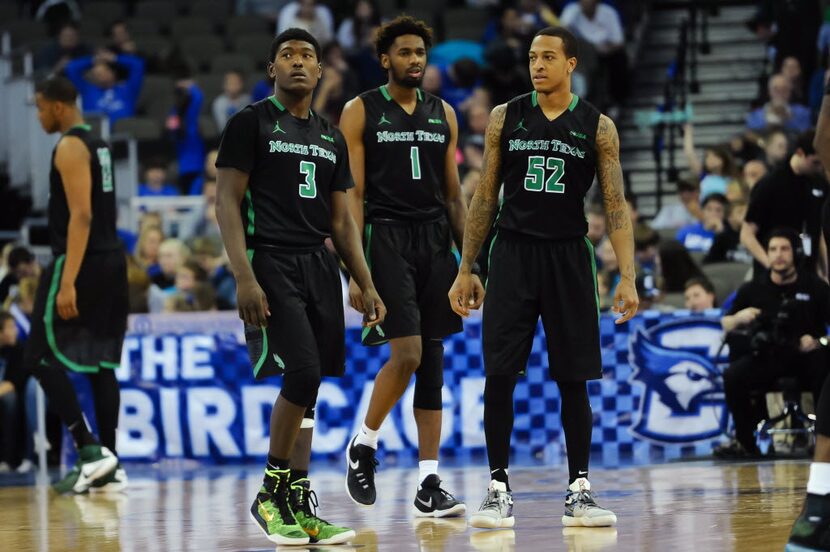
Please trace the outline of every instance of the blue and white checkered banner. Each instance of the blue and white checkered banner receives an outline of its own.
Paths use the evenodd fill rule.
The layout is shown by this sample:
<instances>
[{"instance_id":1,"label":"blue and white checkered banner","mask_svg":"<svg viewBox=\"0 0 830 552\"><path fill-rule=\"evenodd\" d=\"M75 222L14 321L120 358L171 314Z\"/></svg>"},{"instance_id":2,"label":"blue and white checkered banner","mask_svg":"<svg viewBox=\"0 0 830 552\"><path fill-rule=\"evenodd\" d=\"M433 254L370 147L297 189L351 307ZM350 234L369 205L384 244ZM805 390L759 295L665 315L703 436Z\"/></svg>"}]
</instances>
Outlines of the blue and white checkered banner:
<instances>
[{"instance_id":1,"label":"blue and white checkered banner","mask_svg":"<svg viewBox=\"0 0 830 552\"><path fill-rule=\"evenodd\" d=\"M117 376L121 384L121 412L117 446L120 457L132 461L186 458L218 463L262 460L268 450L269 413L281 386L281 378L257 382L253 377L241 325L235 313L211 313L132 316ZM718 311L704 315L644 313L625 325L615 325L609 315L601 318L603 379L588 383L594 420L592 455L607 465L630 460L641 461L707 454L715 442L720 442L727 419L720 374L727 357L720 349L721 337ZM484 379L481 352L481 318L466 320L463 332L445 341L445 382L441 448L443 457L477 454L484 451L483 412ZM374 378L389 353L388 347L363 347L360 342L359 318L350 316L347 322L347 365L345 377L325 379L319 391L313 452L317 458L339 456L362 421L372 392ZM540 325L536 333L526 375L520 380L515 393L514 451L553 462L560 462L564 448L557 384L548 378L545 341ZM417 430L412 413L412 384L381 429L380 441L383 454L417 455ZM93 411L85 376L75 376L85 410L91 417Z\"/></svg>"}]
</instances>

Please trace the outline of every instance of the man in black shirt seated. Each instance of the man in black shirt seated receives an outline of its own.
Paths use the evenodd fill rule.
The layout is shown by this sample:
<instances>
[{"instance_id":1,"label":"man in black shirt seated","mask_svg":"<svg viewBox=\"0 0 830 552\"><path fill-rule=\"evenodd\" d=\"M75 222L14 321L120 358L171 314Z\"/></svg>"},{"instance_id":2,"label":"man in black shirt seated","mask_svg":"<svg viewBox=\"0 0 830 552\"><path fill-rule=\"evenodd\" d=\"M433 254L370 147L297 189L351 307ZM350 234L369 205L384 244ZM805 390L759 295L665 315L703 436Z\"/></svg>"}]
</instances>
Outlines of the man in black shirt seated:
<instances>
[{"instance_id":1,"label":"man in black shirt seated","mask_svg":"<svg viewBox=\"0 0 830 552\"><path fill-rule=\"evenodd\" d=\"M797 234L789 229L779 228L770 232L766 252L770 266L764 277L745 284L740 288L729 312L722 320L722 327L729 336L730 364L723 374L726 403L733 417L736 441L715 449L715 456L733 458L759 455L754 436L755 425L765 416L764 400L754 409L751 394L771 389L778 378L788 376L797 378L803 387L812 391L816 401L828 371L825 354L827 326L830 321L830 287L809 269L800 271L796 269L801 242Z\"/></svg>"}]
</instances>

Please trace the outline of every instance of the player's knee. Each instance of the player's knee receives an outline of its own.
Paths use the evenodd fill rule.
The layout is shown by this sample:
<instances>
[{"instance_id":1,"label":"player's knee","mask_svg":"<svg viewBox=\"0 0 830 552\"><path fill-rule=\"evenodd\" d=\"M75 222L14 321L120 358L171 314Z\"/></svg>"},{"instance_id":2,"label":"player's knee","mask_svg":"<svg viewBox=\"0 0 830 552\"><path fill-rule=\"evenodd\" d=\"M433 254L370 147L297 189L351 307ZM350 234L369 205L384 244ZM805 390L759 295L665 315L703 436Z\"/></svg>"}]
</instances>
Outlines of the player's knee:
<instances>
[{"instance_id":1,"label":"player's knee","mask_svg":"<svg viewBox=\"0 0 830 552\"><path fill-rule=\"evenodd\" d=\"M421 363L421 352L420 347L408 347L398 351L390 358L390 362L399 373L409 377L417 371Z\"/></svg>"},{"instance_id":2,"label":"player's knee","mask_svg":"<svg viewBox=\"0 0 830 552\"><path fill-rule=\"evenodd\" d=\"M441 410L443 406L442 394L443 382L442 374L431 374L424 378L420 369L417 373L413 401L414 408L429 410Z\"/></svg>"},{"instance_id":3,"label":"player's knee","mask_svg":"<svg viewBox=\"0 0 830 552\"><path fill-rule=\"evenodd\" d=\"M309 407L313 407L321 380L320 374L318 370L313 370L307 369L302 371L286 373L284 379L281 395L288 401L297 405Z\"/></svg>"}]
</instances>

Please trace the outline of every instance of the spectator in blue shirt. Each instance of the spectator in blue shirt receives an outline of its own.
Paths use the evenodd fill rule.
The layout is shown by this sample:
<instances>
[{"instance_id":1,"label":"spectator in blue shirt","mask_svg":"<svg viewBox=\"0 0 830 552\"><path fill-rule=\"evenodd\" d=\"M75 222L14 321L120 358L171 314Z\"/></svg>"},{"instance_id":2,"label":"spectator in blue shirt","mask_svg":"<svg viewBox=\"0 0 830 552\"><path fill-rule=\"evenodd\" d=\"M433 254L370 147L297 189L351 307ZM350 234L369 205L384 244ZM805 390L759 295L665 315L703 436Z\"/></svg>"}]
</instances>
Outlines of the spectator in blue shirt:
<instances>
[{"instance_id":1,"label":"spectator in blue shirt","mask_svg":"<svg viewBox=\"0 0 830 552\"><path fill-rule=\"evenodd\" d=\"M157 161L152 161L146 166L144 176L144 182L138 185L138 197L169 196L175 196L179 195L178 189L172 184L167 181L167 171L166 166L163 162Z\"/></svg>"},{"instance_id":2,"label":"spectator in blue shirt","mask_svg":"<svg viewBox=\"0 0 830 552\"><path fill-rule=\"evenodd\" d=\"M124 54L117 56L111 52L104 50L95 55L83 57L69 62L65 68L66 75L77 88L81 96L84 113L100 112L108 115L111 123L121 118L132 116L135 111L135 107L142 85L144 73L144 62L140 57ZM117 70L119 66L127 71L127 79L119 82Z\"/></svg>"},{"instance_id":3,"label":"spectator in blue shirt","mask_svg":"<svg viewBox=\"0 0 830 552\"><path fill-rule=\"evenodd\" d=\"M182 195L188 195L193 183L201 174L205 158L205 146L199 131L199 115L204 99L203 93L192 79L186 78L177 81L174 93L174 105L167 120L167 130L172 133L176 146L179 176L178 187Z\"/></svg>"},{"instance_id":4,"label":"spectator in blue shirt","mask_svg":"<svg viewBox=\"0 0 830 552\"><path fill-rule=\"evenodd\" d=\"M723 194L713 193L705 198L702 207L703 220L683 227L677 232L676 239L683 244L687 251L707 253L711 247L716 235L724 231L724 222L728 200Z\"/></svg>"},{"instance_id":5,"label":"spectator in blue shirt","mask_svg":"<svg viewBox=\"0 0 830 552\"><path fill-rule=\"evenodd\" d=\"M810 109L803 105L791 103L792 89L792 82L780 73L771 77L768 82L769 101L761 107L753 111L748 115L746 125L751 130L761 131L774 126L782 127L786 130L796 132L803 132L812 127L812 117Z\"/></svg>"}]
</instances>

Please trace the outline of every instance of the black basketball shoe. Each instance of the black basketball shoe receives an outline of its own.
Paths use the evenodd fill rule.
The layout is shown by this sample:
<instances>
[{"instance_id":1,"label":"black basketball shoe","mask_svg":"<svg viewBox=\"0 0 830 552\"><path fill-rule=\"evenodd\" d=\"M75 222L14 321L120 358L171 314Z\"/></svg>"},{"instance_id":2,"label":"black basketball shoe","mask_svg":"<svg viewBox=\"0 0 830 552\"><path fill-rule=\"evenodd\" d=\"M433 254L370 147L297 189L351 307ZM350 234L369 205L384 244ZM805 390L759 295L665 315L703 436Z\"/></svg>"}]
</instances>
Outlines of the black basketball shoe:
<instances>
[{"instance_id":1,"label":"black basketball shoe","mask_svg":"<svg viewBox=\"0 0 830 552\"><path fill-rule=\"evenodd\" d=\"M355 443L355 436L350 443L346 454L347 466L346 489L349 496L357 505L370 506L376 502L376 490L374 482L374 476L378 462L375 458L375 449L368 446Z\"/></svg>"},{"instance_id":2,"label":"black basketball shoe","mask_svg":"<svg viewBox=\"0 0 830 552\"><path fill-rule=\"evenodd\" d=\"M830 550L830 497L808 494L804 506L800 515L794 523L789 540L785 548L785 552L802 552L825 551Z\"/></svg>"},{"instance_id":3,"label":"black basketball shoe","mask_svg":"<svg viewBox=\"0 0 830 552\"><path fill-rule=\"evenodd\" d=\"M433 517L438 518L460 516L464 515L466 511L466 507L464 503L459 501L452 495L440 487L441 481L437 474L432 474L424 479L416 495L414 502L413 514L417 517Z\"/></svg>"}]
</instances>

